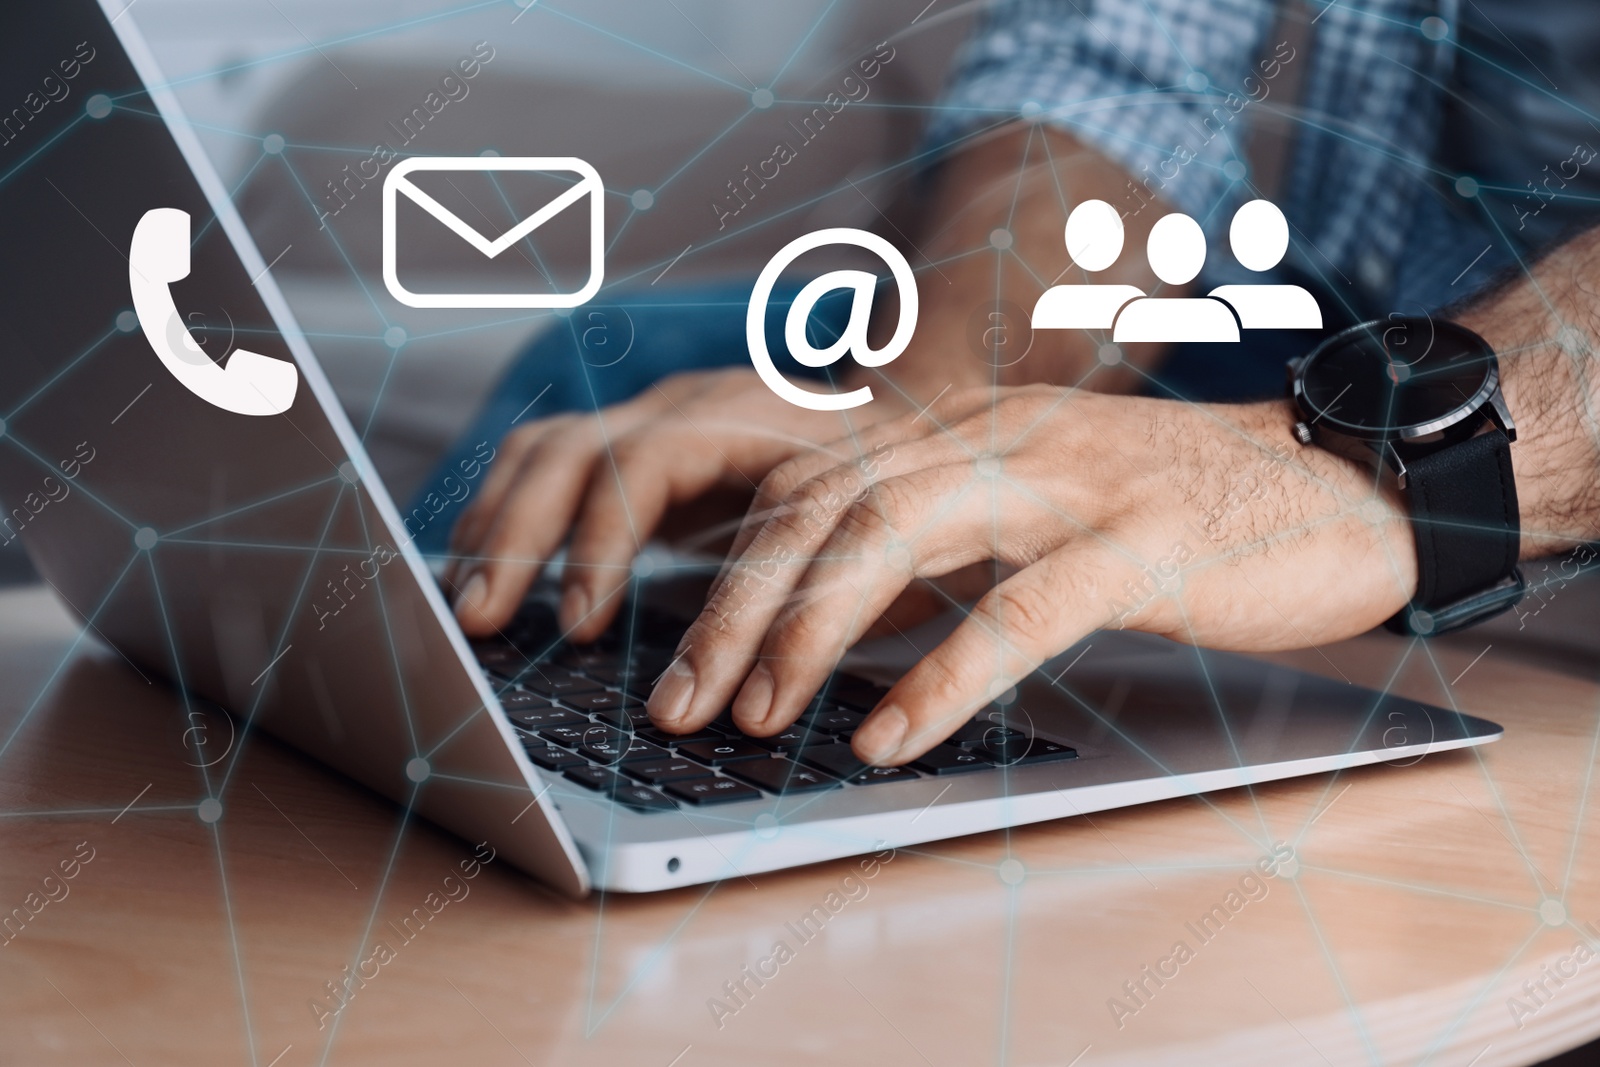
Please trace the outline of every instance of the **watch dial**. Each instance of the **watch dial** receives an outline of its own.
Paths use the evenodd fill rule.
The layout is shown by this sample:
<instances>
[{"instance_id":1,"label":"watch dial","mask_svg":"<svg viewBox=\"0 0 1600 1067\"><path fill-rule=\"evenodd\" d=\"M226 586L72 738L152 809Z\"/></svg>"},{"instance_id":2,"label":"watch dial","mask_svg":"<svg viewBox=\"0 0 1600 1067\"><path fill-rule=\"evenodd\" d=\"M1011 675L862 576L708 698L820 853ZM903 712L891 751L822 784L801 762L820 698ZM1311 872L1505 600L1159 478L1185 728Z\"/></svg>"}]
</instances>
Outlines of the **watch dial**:
<instances>
[{"instance_id":1,"label":"watch dial","mask_svg":"<svg viewBox=\"0 0 1600 1067\"><path fill-rule=\"evenodd\" d=\"M1471 405L1495 366L1491 350L1475 334L1455 324L1424 319L1393 319L1354 328L1313 353L1301 373L1302 392L1310 420L1362 436L1387 436L1444 419Z\"/></svg>"}]
</instances>

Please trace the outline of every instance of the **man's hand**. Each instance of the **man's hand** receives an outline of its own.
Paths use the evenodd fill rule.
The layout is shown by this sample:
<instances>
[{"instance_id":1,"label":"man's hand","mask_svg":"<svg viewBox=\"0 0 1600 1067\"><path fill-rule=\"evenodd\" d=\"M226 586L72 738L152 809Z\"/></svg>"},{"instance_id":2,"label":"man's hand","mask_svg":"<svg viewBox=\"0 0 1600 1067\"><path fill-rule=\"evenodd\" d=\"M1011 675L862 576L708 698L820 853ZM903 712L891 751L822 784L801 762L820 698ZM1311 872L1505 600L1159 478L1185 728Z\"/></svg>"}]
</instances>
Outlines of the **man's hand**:
<instances>
[{"instance_id":1,"label":"man's hand","mask_svg":"<svg viewBox=\"0 0 1600 1067\"><path fill-rule=\"evenodd\" d=\"M776 734L796 719L844 653L913 580L941 576L985 560L1012 571L973 606L956 630L895 685L854 737L856 755L875 764L897 764L915 758L1041 663L1097 628L1130 627L1212 647L1260 650L1311 645L1364 632L1400 609L1414 592L1416 565L1411 530L1393 489L1382 488L1369 467L1293 442L1288 405L1202 406L1037 386L953 393L927 414L901 417L868 431L843 463L839 447L790 459L766 476L725 572L648 704L653 719L670 730L694 731L732 703L736 724L752 735Z\"/></svg>"},{"instance_id":2,"label":"man's hand","mask_svg":"<svg viewBox=\"0 0 1600 1067\"><path fill-rule=\"evenodd\" d=\"M488 636L508 622L534 579L570 533L559 622L578 642L596 638L614 618L633 558L658 527L671 506L685 504L719 487L751 491L770 470L804 450L851 432L852 422L845 414L806 411L778 399L750 369L681 374L665 380L631 400L587 416L565 415L523 424L509 433L475 503L463 514L451 537L458 619L469 636ZM903 411L892 391L880 387L875 419Z\"/></svg>"}]
</instances>

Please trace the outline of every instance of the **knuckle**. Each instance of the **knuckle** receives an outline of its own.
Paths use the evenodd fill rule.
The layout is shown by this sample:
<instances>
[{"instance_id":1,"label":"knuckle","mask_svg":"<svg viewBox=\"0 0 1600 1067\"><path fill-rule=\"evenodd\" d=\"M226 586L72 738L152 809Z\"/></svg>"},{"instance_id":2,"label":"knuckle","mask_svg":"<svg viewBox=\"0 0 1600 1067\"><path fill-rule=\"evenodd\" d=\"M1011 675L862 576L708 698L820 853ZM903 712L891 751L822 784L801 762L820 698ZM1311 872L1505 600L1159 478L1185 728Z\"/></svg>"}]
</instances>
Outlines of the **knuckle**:
<instances>
[{"instance_id":1,"label":"knuckle","mask_svg":"<svg viewBox=\"0 0 1600 1067\"><path fill-rule=\"evenodd\" d=\"M794 460L789 460L772 469L762 480L758 489L758 500L766 501L770 505L785 500L800 485L799 464Z\"/></svg>"},{"instance_id":2,"label":"knuckle","mask_svg":"<svg viewBox=\"0 0 1600 1067\"><path fill-rule=\"evenodd\" d=\"M1018 630L1028 634L1044 633L1051 625L1055 613L1049 596L1041 589L1032 585L1004 584L987 593L979 603L977 611L999 631Z\"/></svg>"}]
</instances>

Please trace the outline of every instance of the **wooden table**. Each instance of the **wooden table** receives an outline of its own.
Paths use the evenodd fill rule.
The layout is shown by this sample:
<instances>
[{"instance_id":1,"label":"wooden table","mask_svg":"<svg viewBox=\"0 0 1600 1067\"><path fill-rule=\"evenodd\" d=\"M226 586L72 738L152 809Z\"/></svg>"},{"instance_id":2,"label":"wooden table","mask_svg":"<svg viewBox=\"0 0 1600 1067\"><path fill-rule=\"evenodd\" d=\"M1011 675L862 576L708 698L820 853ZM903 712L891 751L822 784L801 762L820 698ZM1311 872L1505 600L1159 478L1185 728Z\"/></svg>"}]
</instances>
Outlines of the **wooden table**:
<instances>
[{"instance_id":1,"label":"wooden table","mask_svg":"<svg viewBox=\"0 0 1600 1067\"><path fill-rule=\"evenodd\" d=\"M1594 655L1562 644L1581 625L1599 626L1592 588L1516 628L1514 620L1422 648L1378 634L1280 660L1405 693L1503 722L1506 738L1481 750L1165 803L902 851L866 879L854 860L647 897L561 901L501 862L449 884L471 847L269 739L251 738L219 813L198 810L205 775L175 695L78 632L45 591L29 587L0 594L0 909L22 908L0 950L0 1062L38 1064L638 1064L1058 1064L1433 1063L1458 1067L1529 1063L1600 1034L1600 960L1572 956L1587 921L1600 926L1600 857L1590 795L1600 719ZM336 1014L326 984L384 937L393 952ZM1270 880L1242 882L1270 839L1292 847L1296 859ZM838 892L821 932L802 943L790 927ZM1240 906L1204 941L1194 925L1233 891ZM1537 1004L1521 987L1549 964L1572 977L1547 977ZM405 942L394 927L418 906L430 921ZM792 952L749 979L781 939ZM447 884L456 898L426 909Z\"/></svg>"}]
</instances>

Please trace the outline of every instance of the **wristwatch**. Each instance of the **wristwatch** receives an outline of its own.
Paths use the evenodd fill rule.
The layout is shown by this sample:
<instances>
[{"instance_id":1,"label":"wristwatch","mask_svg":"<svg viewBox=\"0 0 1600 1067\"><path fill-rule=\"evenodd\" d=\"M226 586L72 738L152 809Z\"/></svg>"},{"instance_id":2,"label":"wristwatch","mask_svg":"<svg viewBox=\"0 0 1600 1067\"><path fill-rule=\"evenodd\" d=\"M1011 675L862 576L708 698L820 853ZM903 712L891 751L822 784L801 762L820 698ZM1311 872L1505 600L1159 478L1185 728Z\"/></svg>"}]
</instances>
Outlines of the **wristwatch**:
<instances>
[{"instance_id":1,"label":"wristwatch","mask_svg":"<svg viewBox=\"0 0 1600 1067\"><path fill-rule=\"evenodd\" d=\"M1501 391L1498 363L1492 348L1476 333L1454 322L1398 316L1356 325L1331 336L1306 356L1289 362L1289 393L1300 417L1293 428L1299 442L1345 453L1363 446L1396 476L1410 508L1418 561L1418 588L1409 605L1386 623L1390 630L1420 636L1436 635L1464 628L1512 608L1527 589L1519 567L1520 521L1510 447L1517 437L1514 423Z\"/></svg>"}]
</instances>

